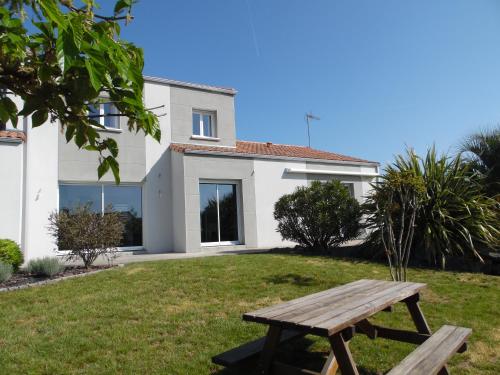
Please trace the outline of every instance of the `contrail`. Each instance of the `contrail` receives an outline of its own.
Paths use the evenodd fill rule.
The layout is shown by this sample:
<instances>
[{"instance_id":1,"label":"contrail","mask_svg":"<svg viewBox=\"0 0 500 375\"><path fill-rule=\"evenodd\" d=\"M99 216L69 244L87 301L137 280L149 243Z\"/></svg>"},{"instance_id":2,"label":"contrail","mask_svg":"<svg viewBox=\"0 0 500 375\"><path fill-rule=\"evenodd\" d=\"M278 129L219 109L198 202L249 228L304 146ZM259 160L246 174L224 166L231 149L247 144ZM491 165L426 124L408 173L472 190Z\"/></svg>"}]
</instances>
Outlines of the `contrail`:
<instances>
[{"instance_id":1,"label":"contrail","mask_svg":"<svg viewBox=\"0 0 500 375\"><path fill-rule=\"evenodd\" d=\"M258 42L254 25L252 13L250 5L249 0L246 0L246 3L248 12L249 22L252 34L255 50L257 57L260 57L260 51Z\"/></svg>"}]
</instances>

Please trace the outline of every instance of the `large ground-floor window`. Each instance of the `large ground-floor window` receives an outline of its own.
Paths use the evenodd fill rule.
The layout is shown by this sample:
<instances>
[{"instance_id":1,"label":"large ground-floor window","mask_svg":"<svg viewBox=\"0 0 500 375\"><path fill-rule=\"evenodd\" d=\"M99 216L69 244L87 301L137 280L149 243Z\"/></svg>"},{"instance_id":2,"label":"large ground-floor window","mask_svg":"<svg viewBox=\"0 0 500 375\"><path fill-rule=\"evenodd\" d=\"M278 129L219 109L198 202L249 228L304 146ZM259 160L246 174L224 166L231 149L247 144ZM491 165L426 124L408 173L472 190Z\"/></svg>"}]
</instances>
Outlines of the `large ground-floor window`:
<instances>
[{"instance_id":1,"label":"large ground-floor window","mask_svg":"<svg viewBox=\"0 0 500 375\"><path fill-rule=\"evenodd\" d=\"M142 246L142 191L141 186L131 185L121 185L121 186L97 184L60 184L59 189L59 210L69 210L79 205L84 205L88 204L94 212L99 212L104 214L109 210L116 212L120 212L124 222L125 230L120 247Z\"/></svg>"},{"instance_id":2,"label":"large ground-floor window","mask_svg":"<svg viewBox=\"0 0 500 375\"><path fill-rule=\"evenodd\" d=\"M230 244L239 242L238 217L238 191L237 184L231 183L214 183L202 182L199 187L200 191L200 212L201 234L201 240L202 244Z\"/></svg>"}]
</instances>

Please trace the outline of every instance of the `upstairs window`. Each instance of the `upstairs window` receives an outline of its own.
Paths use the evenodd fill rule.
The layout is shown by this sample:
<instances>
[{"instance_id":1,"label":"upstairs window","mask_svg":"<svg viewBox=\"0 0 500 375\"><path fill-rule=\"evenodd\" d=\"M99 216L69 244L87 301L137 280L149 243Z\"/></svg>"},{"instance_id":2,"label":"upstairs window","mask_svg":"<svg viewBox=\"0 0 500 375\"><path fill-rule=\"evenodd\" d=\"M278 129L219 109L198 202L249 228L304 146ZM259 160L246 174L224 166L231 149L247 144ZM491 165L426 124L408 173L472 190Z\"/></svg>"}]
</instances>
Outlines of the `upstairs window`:
<instances>
[{"instance_id":1,"label":"upstairs window","mask_svg":"<svg viewBox=\"0 0 500 375\"><path fill-rule=\"evenodd\" d=\"M197 136L206 137L215 137L215 112L199 111L193 111L193 135Z\"/></svg>"},{"instance_id":2,"label":"upstairs window","mask_svg":"<svg viewBox=\"0 0 500 375\"><path fill-rule=\"evenodd\" d=\"M117 116L119 113L115 105L111 103L100 103L102 104L89 105L89 117L90 117L101 125L107 128L114 129L120 129L119 120L119 116ZM98 115L100 117L94 117Z\"/></svg>"}]
</instances>

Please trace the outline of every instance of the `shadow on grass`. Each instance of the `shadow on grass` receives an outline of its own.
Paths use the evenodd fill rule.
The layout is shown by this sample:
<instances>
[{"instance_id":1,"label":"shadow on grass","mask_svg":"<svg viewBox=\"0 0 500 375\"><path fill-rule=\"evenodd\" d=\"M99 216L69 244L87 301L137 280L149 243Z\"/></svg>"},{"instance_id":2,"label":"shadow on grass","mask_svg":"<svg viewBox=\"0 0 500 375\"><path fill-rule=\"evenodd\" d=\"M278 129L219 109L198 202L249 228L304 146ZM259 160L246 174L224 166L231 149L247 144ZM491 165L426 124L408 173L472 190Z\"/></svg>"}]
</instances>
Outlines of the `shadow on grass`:
<instances>
[{"instance_id":1,"label":"shadow on grass","mask_svg":"<svg viewBox=\"0 0 500 375\"><path fill-rule=\"evenodd\" d=\"M299 286L309 286L317 284L317 281L313 277L303 276L298 274L292 273L281 275L274 275L269 277L265 277L264 280L269 283L276 284L291 284Z\"/></svg>"},{"instance_id":2,"label":"shadow on grass","mask_svg":"<svg viewBox=\"0 0 500 375\"><path fill-rule=\"evenodd\" d=\"M305 337L281 345L276 354L276 360L299 368L303 368L320 373L329 353L327 352L316 351L312 352L307 350L313 343L313 341ZM237 366L225 368L211 373L217 375L255 375L259 374L257 369L259 357L260 356L256 355L238 364ZM358 366L359 375L378 375L383 373L371 371Z\"/></svg>"}]
</instances>

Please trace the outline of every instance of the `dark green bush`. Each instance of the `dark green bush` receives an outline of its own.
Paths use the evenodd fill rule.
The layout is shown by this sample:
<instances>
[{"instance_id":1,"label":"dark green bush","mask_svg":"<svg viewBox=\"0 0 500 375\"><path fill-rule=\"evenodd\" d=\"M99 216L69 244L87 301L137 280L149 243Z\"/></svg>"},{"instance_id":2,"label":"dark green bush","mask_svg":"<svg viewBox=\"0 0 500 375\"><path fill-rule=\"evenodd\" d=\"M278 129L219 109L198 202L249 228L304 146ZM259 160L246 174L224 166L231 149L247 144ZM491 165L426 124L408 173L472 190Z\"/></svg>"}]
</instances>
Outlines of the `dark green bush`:
<instances>
[{"instance_id":1,"label":"dark green bush","mask_svg":"<svg viewBox=\"0 0 500 375\"><path fill-rule=\"evenodd\" d=\"M45 276L47 277L51 277L63 271L65 267L60 261L57 257L45 257L41 258L35 259L29 261L27 267L27 272L33 275L41 277Z\"/></svg>"},{"instance_id":2,"label":"dark green bush","mask_svg":"<svg viewBox=\"0 0 500 375\"><path fill-rule=\"evenodd\" d=\"M322 182L314 181L310 187L298 187L293 193L282 196L275 205L274 217L278 222L278 231L284 239L293 241L304 247L323 250L338 246L343 243L355 238L359 234L361 214L360 207L356 199L351 196L347 188L337 181Z\"/></svg>"},{"instance_id":3,"label":"dark green bush","mask_svg":"<svg viewBox=\"0 0 500 375\"><path fill-rule=\"evenodd\" d=\"M23 255L18 245L14 241L7 239L0 239L0 262L12 265L15 272L20 266L23 262Z\"/></svg>"},{"instance_id":4,"label":"dark green bush","mask_svg":"<svg viewBox=\"0 0 500 375\"><path fill-rule=\"evenodd\" d=\"M13 271L13 268L11 264L0 262L0 283L2 283L10 279L12 275Z\"/></svg>"}]
</instances>

